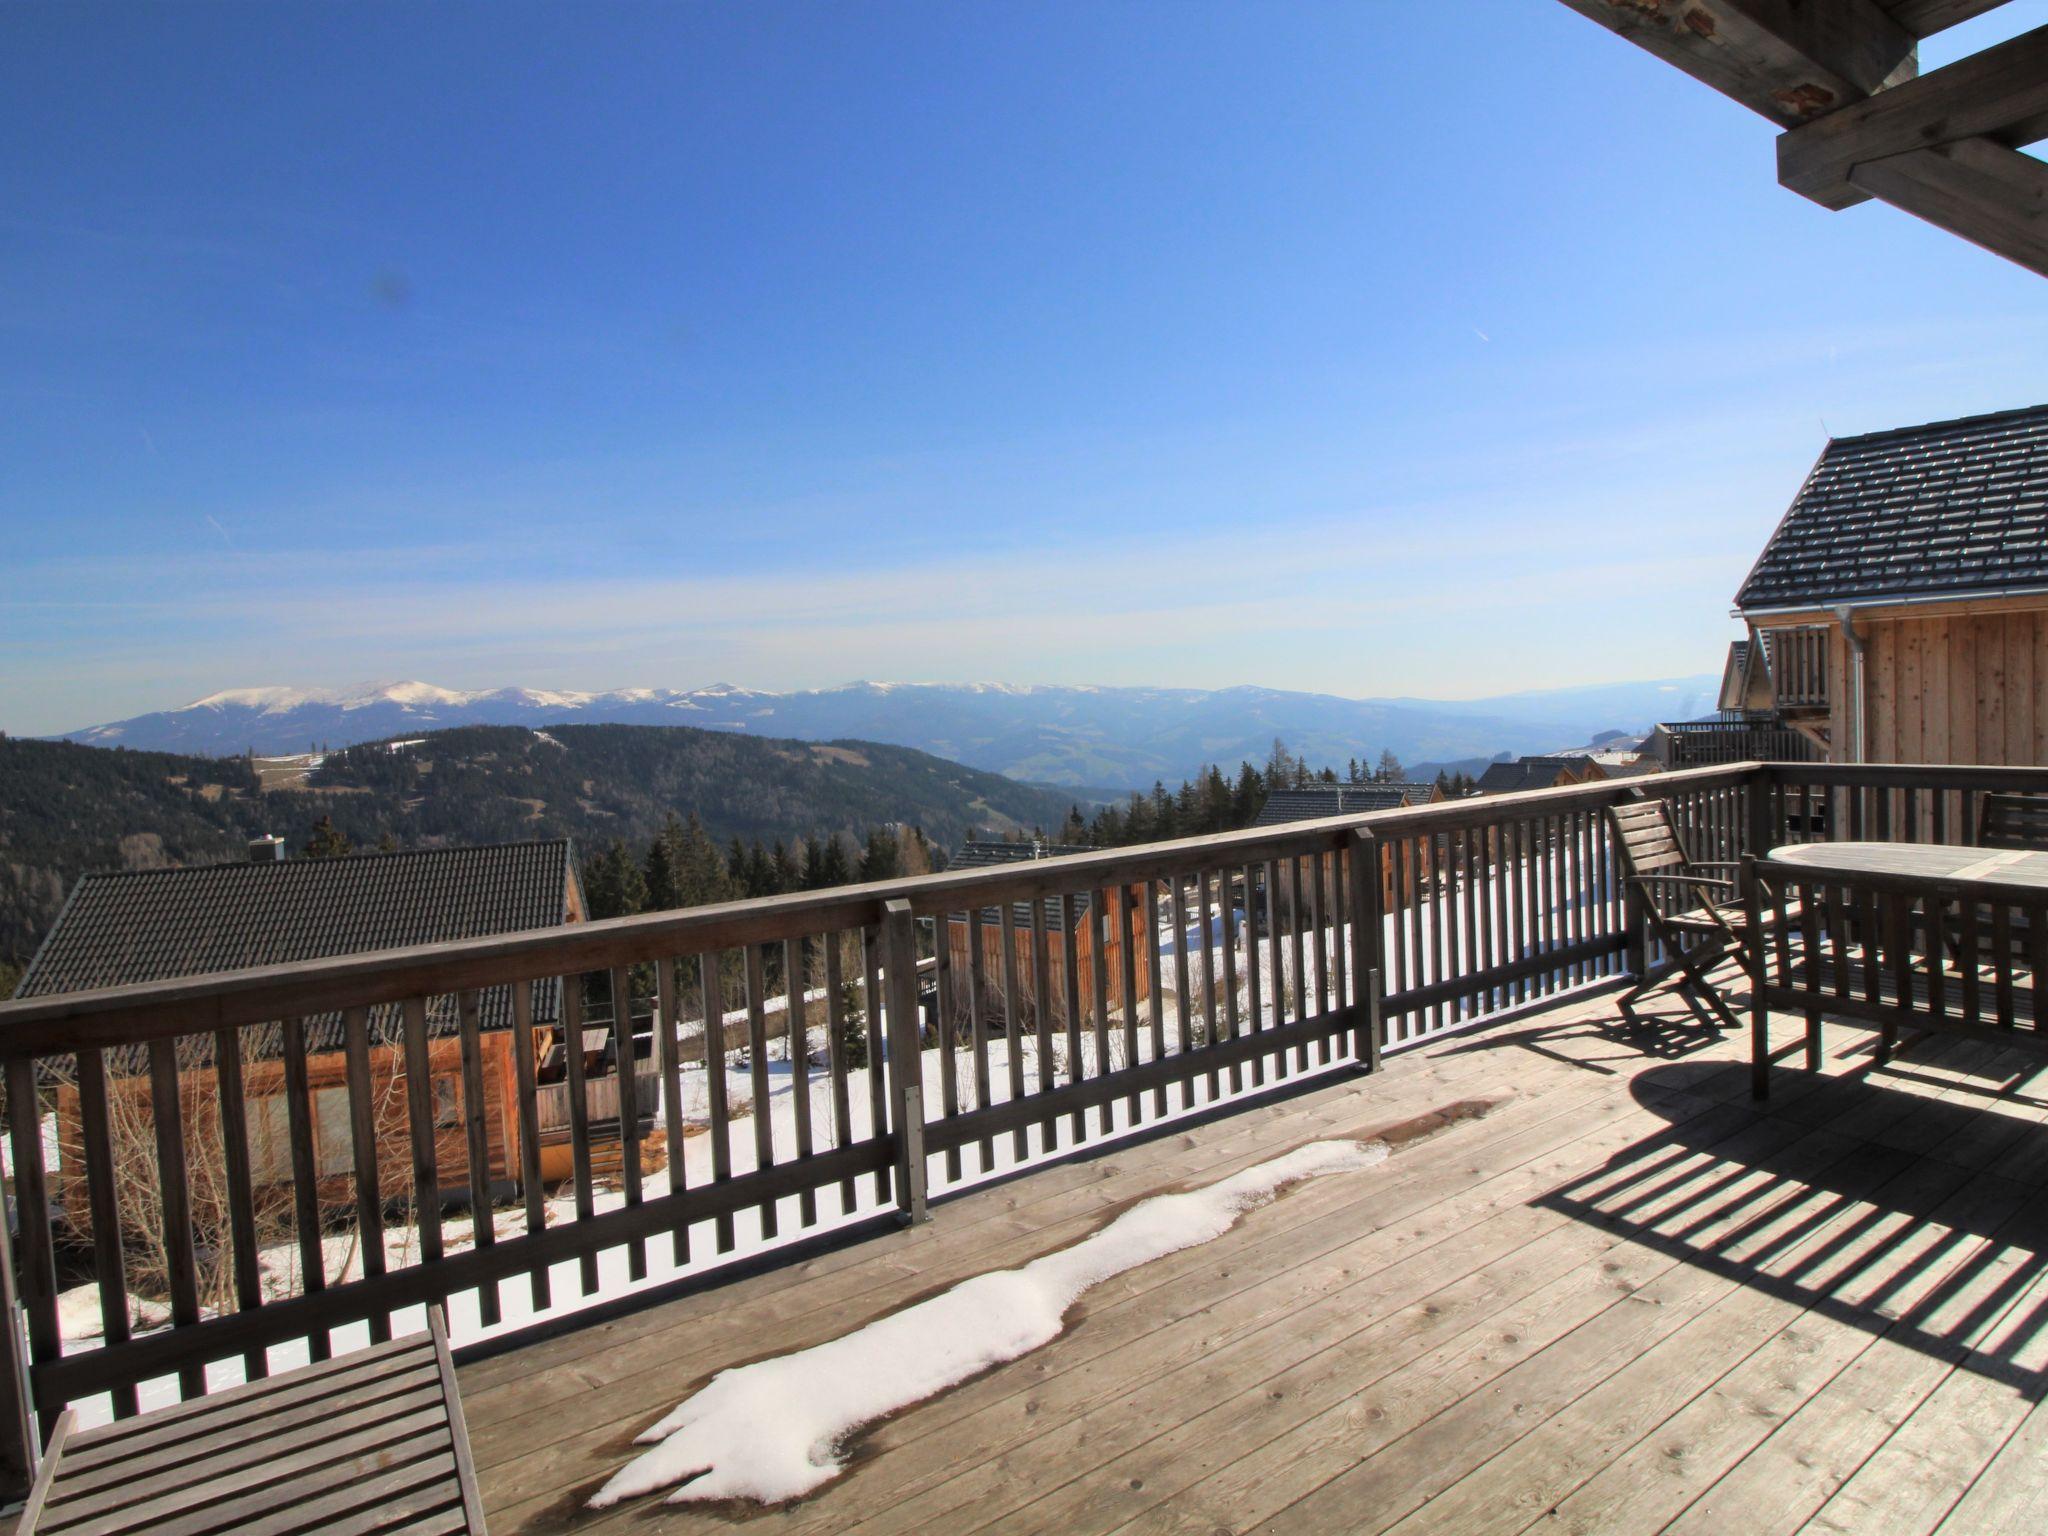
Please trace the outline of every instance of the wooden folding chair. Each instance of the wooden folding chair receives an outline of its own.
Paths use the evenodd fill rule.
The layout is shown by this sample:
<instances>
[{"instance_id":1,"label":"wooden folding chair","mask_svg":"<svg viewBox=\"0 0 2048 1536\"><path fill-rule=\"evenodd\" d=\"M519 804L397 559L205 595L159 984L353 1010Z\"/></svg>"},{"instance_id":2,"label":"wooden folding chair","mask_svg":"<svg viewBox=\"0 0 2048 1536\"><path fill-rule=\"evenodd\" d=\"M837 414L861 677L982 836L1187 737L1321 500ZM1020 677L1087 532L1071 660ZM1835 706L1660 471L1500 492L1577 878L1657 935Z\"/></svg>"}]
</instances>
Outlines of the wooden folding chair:
<instances>
[{"instance_id":1,"label":"wooden folding chair","mask_svg":"<svg viewBox=\"0 0 2048 1536\"><path fill-rule=\"evenodd\" d=\"M2048 851L2048 797L2016 793L1987 792L1981 797L1978 845L1986 848Z\"/></svg>"},{"instance_id":2,"label":"wooden folding chair","mask_svg":"<svg viewBox=\"0 0 2048 1536\"><path fill-rule=\"evenodd\" d=\"M1644 975L1620 1000L1622 1015L1634 1021L1633 1002L1671 978L1716 1013L1727 1028L1741 1027L1739 1019L1707 975L1711 967L1745 944L1749 925L1738 898L1735 862L1691 860L1665 800L1641 797L1609 807L1606 812L1620 861L1625 893L1650 935L1661 941L1675 968L1669 975Z\"/></svg>"},{"instance_id":3,"label":"wooden folding chair","mask_svg":"<svg viewBox=\"0 0 2048 1536\"><path fill-rule=\"evenodd\" d=\"M225 1536L244 1531L273 1536L484 1536L485 1526L440 1307L428 1308L428 1331L97 1428L75 1432L71 1409L60 1416L17 1528L17 1536Z\"/></svg>"}]
</instances>

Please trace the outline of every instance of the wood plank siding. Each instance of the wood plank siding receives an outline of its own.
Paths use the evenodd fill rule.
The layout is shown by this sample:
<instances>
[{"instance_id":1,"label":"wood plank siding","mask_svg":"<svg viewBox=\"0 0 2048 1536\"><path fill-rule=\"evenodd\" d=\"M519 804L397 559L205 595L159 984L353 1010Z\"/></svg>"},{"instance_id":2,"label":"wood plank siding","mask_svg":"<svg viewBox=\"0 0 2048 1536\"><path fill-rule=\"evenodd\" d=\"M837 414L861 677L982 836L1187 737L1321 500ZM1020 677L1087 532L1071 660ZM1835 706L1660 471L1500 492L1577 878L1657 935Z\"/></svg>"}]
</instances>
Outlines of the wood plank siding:
<instances>
[{"instance_id":1,"label":"wood plank siding","mask_svg":"<svg viewBox=\"0 0 2048 1536\"><path fill-rule=\"evenodd\" d=\"M1856 631L1866 639L1863 761L1998 766L2048 765L2048 606L1972 605L1855 615ZM1855 694L1850 651L1838 623L1827 635L1829 761L1853 762Z\"/></svg>"},{"instance_id":2,"label":"wood plank siding","mask_svg":"<svg viewBox=\"0 0 2048 1536\"><path fill-rule=\"evenodd\" d=\"M312 1150L321 1201L340 1205L354 1199L354 1169L347 1053L335 1052L310 1056L305 1064ZM241 1064L252 1188L261 1189L290 1185L294 1178L285 1062L255 1059ZM443 1037L427 1044L434 1122L435 1163L440 1187L451 1194L467 1190L470 1164L460 1039ZM512 1045L509 1031L480 1035L484 1139L488 1150L488 1179L494 1182L518 1177L519 1131ZM410 1154L404 1050L399 1045L370 1048L368 1082L386 1198L405 1194L402 1171ZM76 1083L60 1081L56 1094L59 1165L54 1183L68 1213L84 1230L89 1208L80 1095ZM189 1141L197 1147L218 1148L222 1142L216 1069L209 1066L180 1068L177 1090ZM106 1086L114 1123L146 1130L150 1122L150 1076L111 1076Z\"/></svg>"}]
</instances>

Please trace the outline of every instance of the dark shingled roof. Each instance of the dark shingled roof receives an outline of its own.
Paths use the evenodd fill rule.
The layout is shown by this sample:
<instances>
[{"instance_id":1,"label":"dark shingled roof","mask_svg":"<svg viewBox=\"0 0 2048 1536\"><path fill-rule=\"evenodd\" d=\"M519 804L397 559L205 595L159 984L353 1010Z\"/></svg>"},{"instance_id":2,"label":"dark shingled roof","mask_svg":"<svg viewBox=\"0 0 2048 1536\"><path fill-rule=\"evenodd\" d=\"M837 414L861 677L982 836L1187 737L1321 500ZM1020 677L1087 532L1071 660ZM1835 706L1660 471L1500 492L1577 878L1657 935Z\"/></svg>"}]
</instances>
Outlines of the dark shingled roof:
<instances>
[{"instance_id":1,"label":"dark shingled roof","mask_svg":"<svg viewBox=\"0 0 2048 1536\"><path fill-rule=\"evenodd\" d=\"M1354 784L1342 783L1272 790L1253 825L1261 827L1307 820L1393 809L1408 805L1426 803L1433 791L1429 784L1385 783Z\"/></svg>"},{"instance_id":2,"label":"dark shingled roof","mask_svg":"<svg viewBox=\"0 0 2048 1536\"><path fill-rule=\"evenodd\" d=\"M1061 844L968 839L947 864L948 871L996 866L1097 851L1086 846ZM1058 899L1048 899L1045 903L1047 932L1063 932L1065 927L1062 905ZM1013 905L1013 921L1019 929L1029 929L1032 919L1032 903L1021 900ZM1087 913L1091 904L1089 894L1076 893L1073 899L1077 921ZM982 910L983 921L992 927L1000 923L1000 910L994 906ZM953 921L965 924L966 914L953 915Z\"/></svg>"},{"instance_id":3,"label":"dark shingled roof","mask_svg":"<svg viewBox=\"0 0 2048 1536\"><path fill-rule=\"evenodd\" d=\"M2048 584L2048 405L1830 441L1736 597L1738 607L1749 610L1821 605L1849 599L1984 593Z\"/></svg>"},{"instance_id":4,"label":"dark shingled roof","mask_svg":"<svg viewBox=\"0 0 2048 1536\"><path fill-rule=\"evenodd\" d=\"M1510 762L1491 763L1476 781L1477 790L1484 794L1513 792L1553 787L1561 770L1568 770L1577 778L1584 765L1569 758L1552 756L1529 756Z\"/></svg>"},{"instance_id":5,"label":"dark shingled roof","mask_svg":"<svg viewBox=\"0 0 2048 1536\"><path fill-rule=\"evenodd\" d=\"M976 868L1091 852L1095 850L1079 845L970 839L966 841L948 863L948 871Z\"/></svg>"},{"instance_id":6,"label":"dark shingled roof","mask_svg":"<svg viewBox=\"0 0 2048 1536\"><path fill-rule=\"evenodd\" d=\"M557 926L569 917L574 864L568 840L499 845L86 875L80 880L24 976L16 995L28 998ZM485 1028L504 1028L512 1018L509 987L485 990L480 1020ZM340 1015L308 1018L308 1044L318 1052L342 1047ZM536 1021L554 1019L559 983L536 983L534 994ZM430 1008L431 1033L454 1033L454 1008ZM396 1008L379 1008L372 1023L383 1038L395 1028Z\"/></svg>"}]
</instances>

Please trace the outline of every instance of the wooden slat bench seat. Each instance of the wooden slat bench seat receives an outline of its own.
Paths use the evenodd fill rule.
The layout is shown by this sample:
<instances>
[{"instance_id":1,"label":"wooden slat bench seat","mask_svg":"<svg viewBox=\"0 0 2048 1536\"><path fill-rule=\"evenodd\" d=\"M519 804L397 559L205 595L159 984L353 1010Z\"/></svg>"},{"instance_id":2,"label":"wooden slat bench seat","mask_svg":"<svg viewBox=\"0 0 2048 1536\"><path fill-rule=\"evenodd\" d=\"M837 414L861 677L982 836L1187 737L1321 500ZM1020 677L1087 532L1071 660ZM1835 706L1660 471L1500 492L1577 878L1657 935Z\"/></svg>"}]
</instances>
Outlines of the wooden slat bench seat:
<instances>
[{"instance_id":1,"label":"wooden slat bench seat","mask_svg":"<svg viewBox=\"0 0 2048 1536\"><path fill-rule=\"evenodd\" d=\"M485 1531L441 1313L430 1308L430 1331L95 1429L76 1431L68 1410L57 1426L18 1529L22 1536L118 1536L149 1531L154 1536L289 1536L317 1532L338 1536L454 1536Z\"/></svg>"}]
</instances>

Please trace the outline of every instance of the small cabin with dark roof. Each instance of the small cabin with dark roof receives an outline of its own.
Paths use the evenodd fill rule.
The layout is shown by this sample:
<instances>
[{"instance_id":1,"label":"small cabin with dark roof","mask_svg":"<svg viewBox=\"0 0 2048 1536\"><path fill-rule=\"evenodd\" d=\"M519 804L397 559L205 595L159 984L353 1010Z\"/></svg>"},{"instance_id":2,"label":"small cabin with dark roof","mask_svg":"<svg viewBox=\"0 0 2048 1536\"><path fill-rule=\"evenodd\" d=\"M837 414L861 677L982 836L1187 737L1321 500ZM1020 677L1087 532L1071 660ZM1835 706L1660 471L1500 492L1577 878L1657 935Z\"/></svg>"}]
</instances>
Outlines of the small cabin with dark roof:
<instances>
[{"instance_id":1,"label":"small cabin with dark roof","mask_svg":"<svg viewBox=\"0 0 2048 1536\"><path fill-rule=\"evenodd\" d=\"M585 919L584 898L568 840L279 861L266 841L255 860L204 866L84 875L23 976L17 997L41 997L552 927ZM327 1013L240 1031L240 1060L251 1182L260 1189L295 1181L294 1149L343 1195L355 1162L347 1085L353 1056L372 1087L380 1164L403 1168L411 1157L403 1017L392 1005L350 1015ZM510 1180L520 1165L512 1031L519 1013L509 985L477 992L475 1034L491 1180ZM438 1181L446 1191L467 1190L468 1167L461 1011L454 998L433 999L423 1016ZM211 1036L184 1038L177 1059L178 1092L188 1135L213 1148L222 1145L220 1078ZM103 1057L111 1118L141 1136L151 1124L151 1063L142 1046L108 1050ZM78 1085L56 1082L60 1198L81 1212L87 1199ZM534 982L525 1000L539 1058L548 1055L562 1017L559 981ZM302 1042L311 1124L291 1125L283 1083Z\"/></svg>"},{"instance_id":2,"label":"small cabin with dark roof","mask_svg":"<svg viewBox=\"0 0 2048 1536\"><path fill-rule=\"evenodd\" d=\"M1830 440L1738 592L1735 608L1754 638L1728 688L1746 709L1768 709L1817 744L1832 762L1906 762L2016 766L2048 763L2048 405Z\"/></svg>"}]
</instances>

